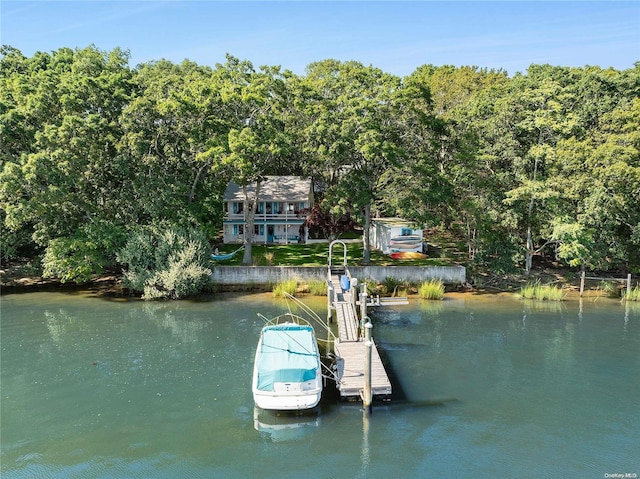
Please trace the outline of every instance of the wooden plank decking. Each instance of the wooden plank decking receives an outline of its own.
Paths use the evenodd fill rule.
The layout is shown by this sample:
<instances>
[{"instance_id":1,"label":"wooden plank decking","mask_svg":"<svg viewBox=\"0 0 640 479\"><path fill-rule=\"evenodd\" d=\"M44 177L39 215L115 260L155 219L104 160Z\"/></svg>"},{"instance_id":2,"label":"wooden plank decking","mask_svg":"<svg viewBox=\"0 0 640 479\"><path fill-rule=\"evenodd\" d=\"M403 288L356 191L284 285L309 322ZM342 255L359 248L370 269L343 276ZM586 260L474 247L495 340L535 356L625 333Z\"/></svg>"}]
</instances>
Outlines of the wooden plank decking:
<instances>
[{"instance_id":1,"label":"wooden plank decking","mask_svg":"<svg viewBox=\"0 0 640 479\"><path fill-rule=\"evenodd\" d=\"M360 392L364 390L364 366L366 351L366 347L364 341L356 341L354 342L340 342L335 344L335 353L338 358L338 375L340 379L339 387L341 397L348 399L360 399ZM392 390L390 382L374 342L372 349L372 357L371 390L374 397L379 396L387 399L391 396Z\"/></svg>"},{"instance_id":2,"label":"wooden plank decking","mask_svg":"<svg viewBox=\"0 0 640 479\"><path fill-rule=\"evenodd\" d=\"M333 346L338 362L338 379L337 386L343 399L352 400L359 400L364 389L364 379L366 348L364 340L360 338L358 329L359 323L355 306L352 300L350 291L344 291L340 285L339 275L331 274L330 281L335 294L332 304L336 312L336 321L338 328L338 339ZM372 395L389 399L392 391L391 384L374 341L371 357L372 358L371 385Z\"/></svg>"}]
</instances>

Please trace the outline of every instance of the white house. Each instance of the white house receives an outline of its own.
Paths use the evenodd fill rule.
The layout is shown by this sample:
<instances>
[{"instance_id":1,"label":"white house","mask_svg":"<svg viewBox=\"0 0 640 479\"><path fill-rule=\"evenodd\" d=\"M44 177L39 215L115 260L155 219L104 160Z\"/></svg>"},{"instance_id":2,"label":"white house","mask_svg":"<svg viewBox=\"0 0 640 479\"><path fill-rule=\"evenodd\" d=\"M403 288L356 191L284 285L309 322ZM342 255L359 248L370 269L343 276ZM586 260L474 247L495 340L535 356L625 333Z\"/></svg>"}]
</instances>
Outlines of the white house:
<instances>
[{"instance_id":1,"label":"white house","mask_svg":"<svg viewBox=\"0 0 640 479\"><path fill-rule=\"evenodd\" d=\"M399 218L374 218L372 222L369 236L372 247L379 250L384 254L390 254L396 252L423 252L423 233L422 229L416 229L409 221Z\"/></svg>"},{"instance_id":2,"label":"white house","mask_svg":"<svg viewBox=\"0 0 640 479\"><path fill-rule=\"evenodd\" d=\"M308 235L307 229L301 230L306 218L301 212L309 209L313 206L313 190L311 180L293 176L267 176L261 183L254 221L254 243L279 243L306 242ZM244 195L242 187L230 181L224 195L223 243L237 243L243 241L246 225L246 215L244 209ZM254 198L256 184L247 186L250 200Z\"/></svg>"}]
</instances>

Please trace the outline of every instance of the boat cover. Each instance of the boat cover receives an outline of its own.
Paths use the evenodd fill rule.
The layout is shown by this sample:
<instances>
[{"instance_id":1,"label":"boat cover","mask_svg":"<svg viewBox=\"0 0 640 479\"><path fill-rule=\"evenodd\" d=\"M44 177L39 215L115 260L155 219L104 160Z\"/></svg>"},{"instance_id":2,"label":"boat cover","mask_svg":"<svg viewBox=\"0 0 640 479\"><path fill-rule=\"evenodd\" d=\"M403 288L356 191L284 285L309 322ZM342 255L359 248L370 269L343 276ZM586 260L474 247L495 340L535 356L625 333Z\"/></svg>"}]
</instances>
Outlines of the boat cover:
<instances>
[{"instance_id":1,"label":"boat cover","mask_svg":"<svg viewBox=\"0 0 640 479\"><path fill-rule=\"evenodd\" d=\"M315 379L319 361L315 336L312 327L307 325L289 325L270 325L263 329L261 346L256 359L258 375L257 388L264 391L272 391L274 383L283 382L303 382Z\"/></svg>"}]
</instances>

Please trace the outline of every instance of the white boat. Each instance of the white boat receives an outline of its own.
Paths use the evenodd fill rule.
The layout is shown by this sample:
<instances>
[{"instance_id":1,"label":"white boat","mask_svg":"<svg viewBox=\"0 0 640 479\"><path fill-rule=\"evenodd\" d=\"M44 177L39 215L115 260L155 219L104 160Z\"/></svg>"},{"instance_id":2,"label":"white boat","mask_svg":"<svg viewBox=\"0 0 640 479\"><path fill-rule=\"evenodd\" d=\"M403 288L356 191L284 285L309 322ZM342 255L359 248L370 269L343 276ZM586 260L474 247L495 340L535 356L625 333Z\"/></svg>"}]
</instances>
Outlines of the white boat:
<instances>
[{"instance_id":1,"label":"white boat","mask_svg":"<svg viewBox=\"0 0 640 479\"><path fill-rule=\"evenodd\" d=\"M320 402L323 385L322 365L314 328L303 319L288 312L270 321L262 329L256 350L253 373L252 390L255 403L259 408L269 410L302 410L314 408Z\"/></svg>"}]
</instances>

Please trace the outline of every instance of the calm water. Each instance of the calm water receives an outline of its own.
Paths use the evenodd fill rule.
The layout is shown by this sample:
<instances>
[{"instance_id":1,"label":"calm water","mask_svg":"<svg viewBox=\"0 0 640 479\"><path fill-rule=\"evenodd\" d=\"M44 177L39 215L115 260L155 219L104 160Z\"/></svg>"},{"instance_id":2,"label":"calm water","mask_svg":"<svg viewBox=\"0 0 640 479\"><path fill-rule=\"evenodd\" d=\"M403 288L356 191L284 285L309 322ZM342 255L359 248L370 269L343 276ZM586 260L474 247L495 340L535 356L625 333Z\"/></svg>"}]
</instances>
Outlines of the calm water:
<instances>
[{"instance_id":1,"label":"calm water","mask_svg":"<svg viewBox=\"0 0 640 479\"><path fill-rule=\"evenodd\" d=\"M286 306L263 295L227 296L201 302L161 302L115 301L58 293L3 295L1 322L1 478L318 478L461 477L603 478L607 474L640 475L640 309L601 299L542 306L507 297L484 299L449 298L438 304L418 302L374 313L374 335L398 378L395 390L405 398L377 408L366 421L358 405L325 404L319 417L293 418L255 417L250 386L254 350L261 324L257 311L269 316L283 312ZM321 312L324 300L306 300Z\"/></svg>"}]
</instances>

